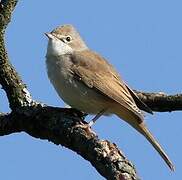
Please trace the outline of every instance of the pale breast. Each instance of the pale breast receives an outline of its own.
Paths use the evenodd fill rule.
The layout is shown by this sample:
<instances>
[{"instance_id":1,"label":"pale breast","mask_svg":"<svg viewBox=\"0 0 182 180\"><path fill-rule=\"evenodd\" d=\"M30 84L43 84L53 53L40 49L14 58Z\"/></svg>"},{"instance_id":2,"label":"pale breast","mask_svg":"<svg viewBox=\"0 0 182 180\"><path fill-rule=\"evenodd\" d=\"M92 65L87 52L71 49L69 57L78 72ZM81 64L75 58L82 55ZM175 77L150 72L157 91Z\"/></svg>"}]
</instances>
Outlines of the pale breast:
<instances>
[{"instance_id":1,"label":"pale breast","mask_svg":"<svg viewBox=\"0 0 182 180\"><path fill-rule=\"evenodd\" d=\"M59 60L55 58L51 57L53 58L47 58L46 63L47 64L47 68L48 76L50 80L58 94L63 100L66 103L72 107L80 110L90 114L96 114L107 107L109 103L108 102L108 98L104 96L95 90L86 86L86 85L79 81L74 78L72 73L70 70L71 65L72 67L72 63L69 59L69 57L59 57L60 59Z\"/></svg>"}]
</instances>

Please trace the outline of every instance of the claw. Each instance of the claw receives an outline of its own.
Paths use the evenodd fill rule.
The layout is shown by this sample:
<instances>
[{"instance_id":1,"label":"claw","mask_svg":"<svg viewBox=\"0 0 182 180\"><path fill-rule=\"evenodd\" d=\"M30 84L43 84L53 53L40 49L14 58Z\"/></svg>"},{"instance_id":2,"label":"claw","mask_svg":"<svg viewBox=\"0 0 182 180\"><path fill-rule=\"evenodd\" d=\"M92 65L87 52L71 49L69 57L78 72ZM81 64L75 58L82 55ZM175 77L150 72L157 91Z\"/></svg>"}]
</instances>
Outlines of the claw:
<instances>
[{"instance_id":1,"label":"claw","mask_svg":"<svg viewBox=\"0 0 182 180\"><path fill-rule=\"evenodd\" d=\"M94 134L95 137L96 135L96 134L93 130L92 132L91 126L88 125L90 124L85 124L81 122L81 124L79 124L75 125L76 128L80 128L85 129L85 131L89 134Z\"/></svg>"}]
</instances>

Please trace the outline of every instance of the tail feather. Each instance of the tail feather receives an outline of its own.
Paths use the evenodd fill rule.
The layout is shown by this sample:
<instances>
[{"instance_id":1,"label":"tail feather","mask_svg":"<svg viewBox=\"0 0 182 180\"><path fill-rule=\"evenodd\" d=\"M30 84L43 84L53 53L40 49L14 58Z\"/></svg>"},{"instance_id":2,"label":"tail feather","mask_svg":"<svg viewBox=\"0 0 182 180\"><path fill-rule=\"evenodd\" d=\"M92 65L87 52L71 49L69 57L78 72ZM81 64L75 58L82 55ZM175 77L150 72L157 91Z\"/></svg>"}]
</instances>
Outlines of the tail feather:
<instances>
[{"instance_id":1,"label":"tail feather","mask_svg":"<svg viewBox=\"0 0 182 180\"><path fill-rule=\"evenodd\" d=\"M141 125L140 123L137 130L147 138L147 139L152 145L160 155L172 171L176 170L175 169L174 165L173 164L166 153L165 152L161 146L155 139L148 129L147 128L142 122Z\"/></svg>"},{"instance_id":2,"label":"tail feather","mask_svg":"<svg viewBox=\"0 0 182 180\"><path fill-rule=\"evenodd\" d=\"M145 125L141 116L139 116L134 113L130 111L126 112L120 110L119 113L116 113L120 118L124 120L128 123L139 132L147 139L160 155L172 171L176 170L173 164L163 149L150 132Z\"/></svg>"}]
</instances>

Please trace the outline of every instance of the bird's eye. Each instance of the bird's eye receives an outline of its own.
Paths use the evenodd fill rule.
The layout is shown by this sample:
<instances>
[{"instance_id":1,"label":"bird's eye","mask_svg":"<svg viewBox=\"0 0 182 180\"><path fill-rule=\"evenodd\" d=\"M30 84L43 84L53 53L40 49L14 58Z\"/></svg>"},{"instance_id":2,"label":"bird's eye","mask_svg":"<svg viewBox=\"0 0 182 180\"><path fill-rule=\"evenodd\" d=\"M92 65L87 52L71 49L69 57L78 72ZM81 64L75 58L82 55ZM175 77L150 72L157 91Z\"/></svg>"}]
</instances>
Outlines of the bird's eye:
<instances>
[{"instance_id":1,"label":"bird's eye","mask_svg":"<svg viewBox=\"0 0 182 180\"><path fill-rule=\"evenodd\" d=\"M66 39L67 42L70 42L71 41L71 37L69 36L67 36Z\"/></svg>"}]
</instances>

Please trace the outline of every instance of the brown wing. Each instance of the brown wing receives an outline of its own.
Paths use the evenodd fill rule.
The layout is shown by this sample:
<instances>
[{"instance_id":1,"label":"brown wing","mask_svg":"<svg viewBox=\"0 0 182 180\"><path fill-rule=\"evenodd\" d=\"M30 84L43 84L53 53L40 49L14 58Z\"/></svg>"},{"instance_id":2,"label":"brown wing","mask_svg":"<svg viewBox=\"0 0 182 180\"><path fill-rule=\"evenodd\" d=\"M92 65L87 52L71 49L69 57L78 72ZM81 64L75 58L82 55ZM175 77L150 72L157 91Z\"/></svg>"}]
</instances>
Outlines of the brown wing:
<instances>
[{"instance_id":1,"label":"brown wing","mask_svg":"<svg viewBox=\"0 0 182 180\"><path fill-rule=\"evenodd\" d=\"M125 84L125 85L130 93L136 104L139 108L151 114L153 114L152 110L144 103L140 100L133 90Z\"/></svg>"},{"instance_id":2,"label":"brown wing","mask_svg":"<svg viewBox=\"0 0 182 180\"><path fill-rule=\"evenodd\" d=\"M73 73L84 83L91 88L95 88L101 93L107 96L113 100L131 111L139 116L143 119L140 111L130 93L125 85L122 81L119 76L111 65L101 57L97 54L86 50L79 52L75 52L72 56L73 67L72 68Z\"/></svg>"}]
</instances>

